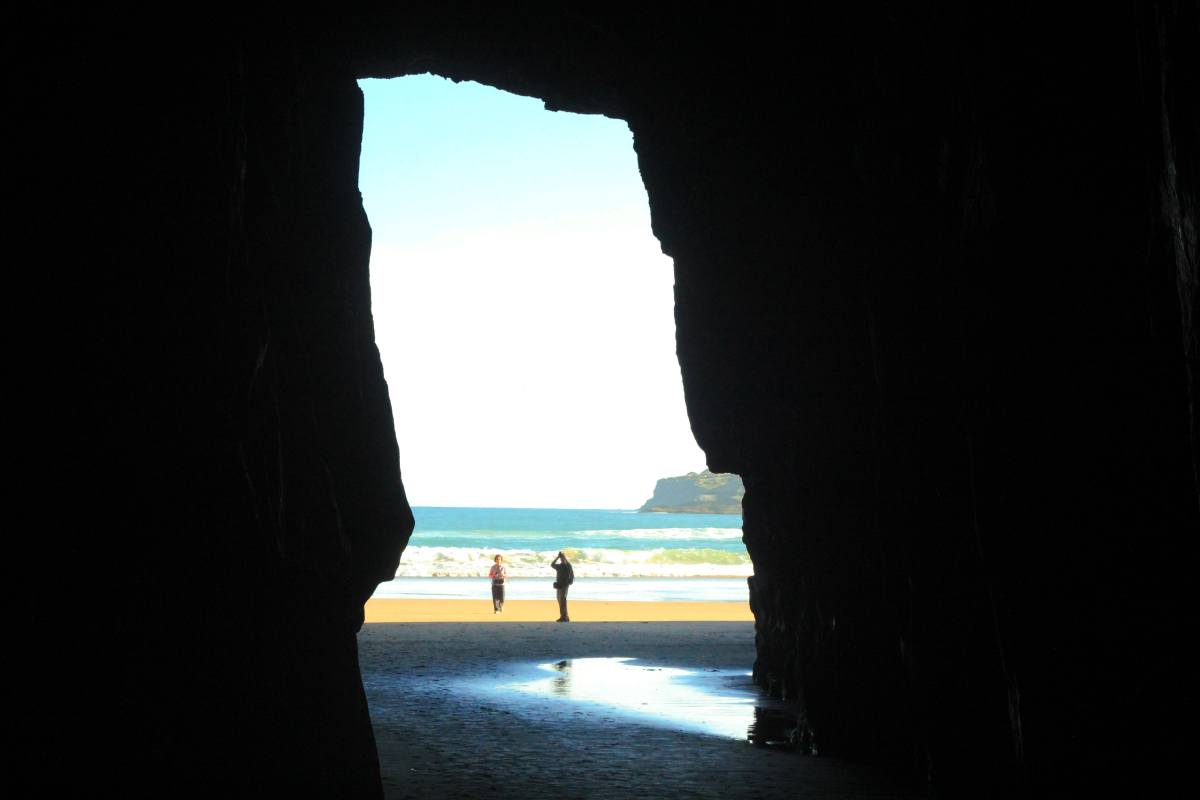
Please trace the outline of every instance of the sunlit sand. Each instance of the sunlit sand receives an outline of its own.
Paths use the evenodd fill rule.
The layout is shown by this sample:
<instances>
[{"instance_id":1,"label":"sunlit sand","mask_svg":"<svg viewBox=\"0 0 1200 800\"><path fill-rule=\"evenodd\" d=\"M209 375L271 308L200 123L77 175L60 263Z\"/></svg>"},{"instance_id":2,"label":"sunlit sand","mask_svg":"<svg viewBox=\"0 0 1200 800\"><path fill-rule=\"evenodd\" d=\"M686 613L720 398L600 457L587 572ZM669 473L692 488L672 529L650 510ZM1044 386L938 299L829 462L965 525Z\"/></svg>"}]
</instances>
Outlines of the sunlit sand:
<instances>
[{"instance_id":1,"label":"sunlit sand","mask_svg":"<svg viewBox=\"0 0 1200 800\"><path fill-rule=\"evenodd\" d=\"M545 600L515 600L507 602L502 614L493 614L490 597L481 596L479 600L420 600L372 598L365 606L366 623L407 622L554 622L558 616L558 606L553 598ZM712 602L591 601L581 600L568 603L571 622L647 622L754 621L748 603Z\"/></svg>"}]
</instances>

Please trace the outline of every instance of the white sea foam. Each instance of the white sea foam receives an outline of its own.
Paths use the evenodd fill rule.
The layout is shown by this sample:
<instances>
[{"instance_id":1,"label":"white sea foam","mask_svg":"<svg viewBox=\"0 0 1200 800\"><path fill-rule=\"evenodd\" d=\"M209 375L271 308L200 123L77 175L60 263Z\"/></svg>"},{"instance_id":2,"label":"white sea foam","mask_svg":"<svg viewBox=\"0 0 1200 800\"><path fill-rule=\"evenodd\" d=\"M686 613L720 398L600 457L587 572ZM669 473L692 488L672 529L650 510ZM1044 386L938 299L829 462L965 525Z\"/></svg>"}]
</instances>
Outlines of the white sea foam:
<instances>
[{"instance_id":1,"label":"white sea foam","mask_svg":"<svg viewBox=\"0 0 1200 800\"><path fill-rule=\"evenodd\" d=\"M746 603L749 596L745 577L715 578L581 578L571 588L571 597L576 600L625 601L633 600L657 602L680 601L733 602ZM488 579L477 577L456 578L440 577L400 578L379 584L374 597L402 599L490 599ZM506 596L510 600L550 599L553 595L552 575L534 578L513 578L508 581Z\"/></svg>"},{"instance_id":2,"label":"white sea foam","mask_svg":"<svg viewBox=\"0 0 1200 800\"><path fill-rule=\"evenodd\" d=\"M572 548L568 554L577 577L746 577L753 573L748 554L707 548L696 548L627 550L607 548ZM555 573L549 564L558 551L487 549L476 547L448 547L415 545L404 551L396 577L486 577L496 554L502 555L510 577L550 577Z\"/></svg>"},{"instance_id":3,"label":"white sea foam","mask_svg":"<svg viewBox=\"0 0 1200 800\"><path fill-rule=\"evenodd\" d=\"M436 530L425 530L417 533L416 538L478 538L498 535L538 537L550 535L585 540L596 538L658 539L667 540L739 540L742 536L742 528L677 528L609 529L560 532L485 530L444 531Z\"/></svg>"},{"instance_id":4,"label":"white sea foam","mask_svg":"<svg viewBox=\"0 0 1200 800\"><path fill-rule=\"evenodd\" d=\"M586 536L641 539L688 540L737 540L742 538L742 528L664 528L660 529L601 530L583 532Z\"/></svg>"}]
</instances>

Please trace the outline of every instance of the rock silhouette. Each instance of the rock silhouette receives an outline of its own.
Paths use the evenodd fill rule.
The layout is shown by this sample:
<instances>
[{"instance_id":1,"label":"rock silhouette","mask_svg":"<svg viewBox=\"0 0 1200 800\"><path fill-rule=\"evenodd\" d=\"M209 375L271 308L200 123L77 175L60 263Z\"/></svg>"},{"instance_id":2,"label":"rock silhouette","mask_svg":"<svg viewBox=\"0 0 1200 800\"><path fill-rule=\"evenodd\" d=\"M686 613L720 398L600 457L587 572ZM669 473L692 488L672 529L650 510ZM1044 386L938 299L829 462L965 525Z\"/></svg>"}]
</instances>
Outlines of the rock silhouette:
<instances>
[{"instance_id":1,"label":"rock silhouette","mask_svg":"<svg viewBox=\"0 0 1200 800\"><path fill-rule=\"evenodd\" d=\"M739 6L716 15L679 3L526 9L520 5L416 2L279 15L219 9L171 27L137 12L26 6L11 25L10 263L21 366L9 378L32 400L10 415L20 429L18 518L6 531L33 554L15 558L17 614L32 630L16 643L19 761L43 790L119 786L127 794L248 793L291 786L325 796L378 796L381 788L354 643L366 596L393 571L413 525L401 483L388 392L374 345L367 268L371 234L356 186L363 105L354 80L430 71L545 99L548 108L611 115L629 121L658 239L675 262L678 351L692 428L713 472L741 474L757 633L756 680L802 708L794 730L821 751L891 764L946 796L1153 795L1179 777L1190 740L1191 540L1200 526L1197 474L1197 11L1194 3L1161 1L1117 9L968 4Z\"/></svg>"}]
</instances>

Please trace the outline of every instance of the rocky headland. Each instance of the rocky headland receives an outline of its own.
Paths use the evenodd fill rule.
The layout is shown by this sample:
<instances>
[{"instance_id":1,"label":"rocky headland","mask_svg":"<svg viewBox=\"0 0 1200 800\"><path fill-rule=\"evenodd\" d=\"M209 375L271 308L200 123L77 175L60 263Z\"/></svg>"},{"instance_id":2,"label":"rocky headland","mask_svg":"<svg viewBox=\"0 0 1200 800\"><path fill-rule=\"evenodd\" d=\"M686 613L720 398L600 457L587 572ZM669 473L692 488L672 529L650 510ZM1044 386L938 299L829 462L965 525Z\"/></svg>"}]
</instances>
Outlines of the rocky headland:
<instances>
[{"instance_id":1,"label":"rocky headland","mask_svg":"<svg viewBox=\"0 0 1200 800\"><path fill-rule=\"evenodd\" d=\"M741 514L742 508L741 504L745 491L741 478L735 474L716 474L706 469L699 473L691 472L683 476L669 477L658 480L652 497L640 508L638 512L702 513L711 514Z\"/></svg>"}]
</instances>

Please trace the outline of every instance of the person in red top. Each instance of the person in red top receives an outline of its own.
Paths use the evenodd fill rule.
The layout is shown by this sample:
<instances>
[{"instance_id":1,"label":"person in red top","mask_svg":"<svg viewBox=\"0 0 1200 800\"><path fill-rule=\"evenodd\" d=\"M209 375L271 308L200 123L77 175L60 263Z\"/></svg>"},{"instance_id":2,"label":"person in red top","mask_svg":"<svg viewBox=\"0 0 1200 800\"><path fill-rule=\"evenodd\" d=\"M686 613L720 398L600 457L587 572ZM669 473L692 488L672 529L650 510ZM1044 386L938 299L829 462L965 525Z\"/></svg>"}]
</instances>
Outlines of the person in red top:
<instances>
[{"instance_id":1,"label":"person in red top","mask_svg":"<svg viewBox=\"0 0 1200 800\"><path fill-rule=\"evenodd\" d=\"M507 575L506 568L503 563L503 559L501 555L497 554L494 558L494 563L490 569L488 575L492 582L492 595L494 614L502 613L504 604L505 594L504 586Z\"/></svg>"}]
</instances>

